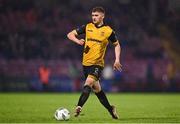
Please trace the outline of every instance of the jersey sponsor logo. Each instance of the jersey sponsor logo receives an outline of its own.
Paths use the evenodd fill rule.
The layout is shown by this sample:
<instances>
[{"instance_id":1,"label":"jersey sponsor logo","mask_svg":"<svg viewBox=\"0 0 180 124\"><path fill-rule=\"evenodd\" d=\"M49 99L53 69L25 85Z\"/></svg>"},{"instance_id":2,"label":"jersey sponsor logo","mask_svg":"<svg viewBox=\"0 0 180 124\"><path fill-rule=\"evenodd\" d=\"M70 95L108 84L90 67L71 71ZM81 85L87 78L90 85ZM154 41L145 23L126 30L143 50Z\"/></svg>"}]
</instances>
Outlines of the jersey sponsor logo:
<instances>
[{"instance_id":1,"label":"jersey sponsor logo","mask_svg":"<svg viewBox=\"0 0 180 124\"><path fill-rule=\"evenodd\" d=\"M87 41L91 41L101 43L101 41L93 38L88 38Z\"/></svg>"}]
</instances>

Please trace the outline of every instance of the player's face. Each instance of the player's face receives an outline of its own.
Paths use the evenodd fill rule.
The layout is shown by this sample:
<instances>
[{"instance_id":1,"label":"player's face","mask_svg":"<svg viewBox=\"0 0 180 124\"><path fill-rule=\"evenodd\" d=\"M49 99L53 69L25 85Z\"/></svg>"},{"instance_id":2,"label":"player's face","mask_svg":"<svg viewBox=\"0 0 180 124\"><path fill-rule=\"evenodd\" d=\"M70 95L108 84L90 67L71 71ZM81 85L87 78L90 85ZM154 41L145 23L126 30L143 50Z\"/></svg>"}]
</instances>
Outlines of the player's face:
<instances>
[{"instance_id":1,"label":"player's face","mask_svg":"<svg viewBox=\"0 0 180 124\"><path fill-rule=\"evenodd\" d=\"M102 22L104 18L104 14L100 12L92 12L92 21L93 23L98 25L98 24L102 23Z\"/></svg>"}]
</instances>

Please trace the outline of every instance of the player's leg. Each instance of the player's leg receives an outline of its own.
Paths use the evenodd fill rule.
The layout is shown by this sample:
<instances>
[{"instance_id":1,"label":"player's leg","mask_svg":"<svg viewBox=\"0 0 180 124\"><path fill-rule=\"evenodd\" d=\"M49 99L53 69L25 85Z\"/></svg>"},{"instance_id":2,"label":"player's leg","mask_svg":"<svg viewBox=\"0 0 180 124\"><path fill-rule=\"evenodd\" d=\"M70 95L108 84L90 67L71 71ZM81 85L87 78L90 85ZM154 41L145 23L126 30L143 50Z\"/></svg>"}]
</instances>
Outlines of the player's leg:
<instances>
[{"instance_id":1,"label":"player's leg","mask_svg":"<svg viewBox=\"0 0 180 124\"><path fill-rule=\"evenodd\" d=\"M82 93L79 99L77 107L76 106L75 116L78 116L80 114L82 107L85 103L89 97L89 95L91 91L91 89L94 84L98 79L99 81L100 74L101 76L102 67L94 65L92 66L83 66L83 69L86 80L85 83Z\"/></svg>"},{"instance_id":2,"label":"player's leg","mask_svg":"<svg viewBox=\"0 0 180 124\"><path fill-rule=\"evenodd\" d=\"M75 113L75 117L77 117L80 113L82 109L83 106L89 97L91 90L92 86L95 81L94 79L88 76L85 82L85 84L82 92L77 105Z\"/></svg>"},{"instance_id":3,"label":"player's leg","mask_svg":"<svg viewBox=\"0 0 180 124\"><path fill-rule=\"evenodd\" d=\"M95 93L95 94L98 98L101 103L107 110L111 110L112 108L104 92L101 88L99 81L95 81L97 82L93 85L93 90Z\"/></svg>"},{"instance_id":4,"label":"player's leg","mask_svg":"<svg viewBox=\"0 0 180 124\"><path fill-rule=\"evenodd\" d=\"M92 78L87 78L85 84L81 95L78 102L78 106L81 106L82 107L87 100L91 91L91 88L95 80Z\"/></svg>"},{"instance_id":5,"label":"player's leg","mask_svg":"<svg viewBox=\"0 0 180 124\"><path fill-rule=\"evenodd\" d=\"M101 103L109 112L114 119L118 119L119 118L117 113L116 110L115 106L110 105L110 104L107 98L105 93L104 92L101 88L99 81L96 81L93 86L92 85L93 90Z\"/></svg>"}]
</instances>

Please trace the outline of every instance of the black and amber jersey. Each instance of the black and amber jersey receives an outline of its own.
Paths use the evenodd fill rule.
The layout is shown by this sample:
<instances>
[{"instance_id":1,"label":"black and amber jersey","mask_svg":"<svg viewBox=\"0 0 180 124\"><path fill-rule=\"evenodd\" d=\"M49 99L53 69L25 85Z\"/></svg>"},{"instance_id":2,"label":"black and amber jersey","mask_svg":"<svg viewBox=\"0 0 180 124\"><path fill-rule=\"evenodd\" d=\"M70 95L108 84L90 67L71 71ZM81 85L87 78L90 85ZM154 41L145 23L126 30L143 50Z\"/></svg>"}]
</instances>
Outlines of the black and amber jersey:
<instances>
[{"instance_id":1,"label":"black and amber jersey","mask_svg":"<svg viewBox=\"0 0 180 124\"><path fill-rule=\"evenodd\" d=\"M93 23L89 23L86 25L84 25L77 29L76 30L76 31L78 35L83 34L85 34L85 42L83 55L83 59L82 64L85 66L98 65L104 67L104 57L107 46L110 40L113 44L117 44L118 42L118 41L114 32L111 28L110 26L105 25L99 26L101 27L96 27Z\"/></svg>"}]
</instances>

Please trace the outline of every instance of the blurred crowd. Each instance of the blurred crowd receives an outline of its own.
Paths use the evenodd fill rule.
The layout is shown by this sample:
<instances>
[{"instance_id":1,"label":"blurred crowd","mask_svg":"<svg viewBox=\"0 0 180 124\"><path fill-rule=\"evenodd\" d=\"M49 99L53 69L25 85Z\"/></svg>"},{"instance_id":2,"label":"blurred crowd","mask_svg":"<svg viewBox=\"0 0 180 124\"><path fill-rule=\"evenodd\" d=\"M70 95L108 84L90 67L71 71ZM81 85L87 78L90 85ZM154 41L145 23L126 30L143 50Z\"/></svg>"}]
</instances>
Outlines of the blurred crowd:
<instances>
[{"instance_id":1,"label":"blurred crowd","mask_svg":"<svg viewBox=\"0 0 180 124\"><path fill-rule=\"evenodd\" d=\"M122 87L121 83L129 83L132 87L137 83L146 83L161 82L162 87L170 86L168 79L168 64L173 66L173 62L164 49L158 28L162 23L168 25L167 21L173 21L176 19L167 20L169 11L168 6L168 0L159 0L155 1L151 0L140 0L136 1L132 0L119 0L112 2L113 1L103 0L99 1L93 0L88 1L82 0L72 0L70 1L64 0L0 0L0 73L8 77L33 77L38 75L38 68L42 65L46 64L51 70L51 76L66 76L70 78L82 77L81 63L82 51L83 48L71 42L66 38L66 34L73 29L78 27L91 21L91 10L94 6L99 5L103 6L106 11L106 16L105 23L109 24L115 31L121 44L122 50L122 54L121 59L123 67L123 72L114 72L109 79L119 79L113 82L121 82L114 85L119 88ZM112 45L109 45L105 60L109 60L106 63L107 67L113 64L114 57L114 53ZM170 27L174 30L176 28ZM74 71L75 69L75 73L70 73Z\"/></svg>"}]
</instances>

